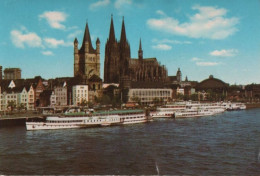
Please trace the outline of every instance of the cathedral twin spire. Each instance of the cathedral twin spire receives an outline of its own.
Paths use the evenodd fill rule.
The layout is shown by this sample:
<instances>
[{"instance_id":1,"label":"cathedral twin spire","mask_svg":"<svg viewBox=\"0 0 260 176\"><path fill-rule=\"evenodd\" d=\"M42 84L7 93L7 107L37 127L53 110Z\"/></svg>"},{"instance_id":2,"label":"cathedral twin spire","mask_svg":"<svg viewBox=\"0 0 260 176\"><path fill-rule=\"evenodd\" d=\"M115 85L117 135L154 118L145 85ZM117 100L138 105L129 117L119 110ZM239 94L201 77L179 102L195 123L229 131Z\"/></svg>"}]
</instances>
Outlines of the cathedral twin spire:
<instances>
[{"instance_id":1,"label":"cathedral twin spire","mask_svg":"<svg viewBox=\"0 0 260 176\"><path fill-rule=\"evenodd\" d=\"M120 43L125 43L127 41L126 37L125 26L124 22L124 18L123 16L122 27L120 41Z\"/></svg>"},{"instance_id":2,"label":"cathedral twin spire","mask_svg":"<svg viewBox=\"0 0 260 176\"><path fill-rule=\"evenodd\" d=\"M111 20L110 29L108 41L111 42L115 42L116 40L114 27L113 20L113 15L111 15ZM122 26L120 40L120 44L128 43L127 42L126 32L125 29L124 18L123 16Z\"/></svg>"},{"instance_id":3,"label":"cathedral twin spire","mask_svg":"<svg viewBox=\"0 0 260 176\"><path fill-rule=\"evenodd\" d=\"M113 15L111 15L111 21L110 28L109 41L113 42L116 41L115 36L114 26L113 21Z\"/></svg>"}]
</instances>

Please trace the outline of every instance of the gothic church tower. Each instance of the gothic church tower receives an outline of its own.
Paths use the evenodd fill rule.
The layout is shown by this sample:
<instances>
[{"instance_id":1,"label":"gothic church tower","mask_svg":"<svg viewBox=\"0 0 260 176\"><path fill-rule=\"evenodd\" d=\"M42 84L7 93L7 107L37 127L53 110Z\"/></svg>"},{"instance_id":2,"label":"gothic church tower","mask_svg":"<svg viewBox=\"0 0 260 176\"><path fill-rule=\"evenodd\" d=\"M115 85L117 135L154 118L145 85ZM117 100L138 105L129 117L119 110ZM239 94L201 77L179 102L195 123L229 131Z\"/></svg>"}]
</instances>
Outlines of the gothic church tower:
<instances>
[{"instance_id":1,"label":"gothic church tower","mask_svg":"<svg viewBox=\"0 0 260 176\"><path fill-rule=\"evenodd\" d=\"M104 82L107 83L119 83L121 78L129 75L129 63L131 58L130 53L130 46L128 41L126 37L126 34L124 20L123 18L122 25L120 40L119 42L116 40L113 21L113 16L111 16L111 21L110 28L109 37L106 43L105 55L104 76Z\"/></svg>"},{"instance_id":2,"label":"gothic church tower","mask_svg":"<svg viewBox=\"0 0 260 176\"><path fill-rule=\"evenodd\" d=\"M119 59L120 55L119 54L119 48L118 43L115 37L115 33L113 21L113 17L111 14L111 21L110 28L109 37L107 40L105 48L105 56L104 75L104 82L107 83L118 83L119 81L119 70L120 66Z\"/></svg>"},{"instance_id":3,"label":"gothic church tower","mask_svg":"<svg viewBox=\"0 0 260 176\"><path fill-rule=\"evenodd\" d=\"M81 48L79 50L78 47L78 42L77 38L75 38L74 43L74 77L76 76L80 76L83 78L88 79L92 77L90 76L96 75L100 77L100 42L99 38L97 38L96 43L96 49L93 48L92 44L89 30L88 25L88 23L86 23L85 31Z\"/></svg>"},{"instance_id":4,"label":"gothic church tower","mask_svg":"<svg viewBox=\"0 0 260 176\"><path fill-rule=\"evenodd\" d=\"M124 17L122 23L121 35L119 44L120 50L120 76L128 76L129 74L129 63L131 58L130 53L130 46L128 41L126 37L126 32L125 30Z\"/></svg>"}]
</instances>

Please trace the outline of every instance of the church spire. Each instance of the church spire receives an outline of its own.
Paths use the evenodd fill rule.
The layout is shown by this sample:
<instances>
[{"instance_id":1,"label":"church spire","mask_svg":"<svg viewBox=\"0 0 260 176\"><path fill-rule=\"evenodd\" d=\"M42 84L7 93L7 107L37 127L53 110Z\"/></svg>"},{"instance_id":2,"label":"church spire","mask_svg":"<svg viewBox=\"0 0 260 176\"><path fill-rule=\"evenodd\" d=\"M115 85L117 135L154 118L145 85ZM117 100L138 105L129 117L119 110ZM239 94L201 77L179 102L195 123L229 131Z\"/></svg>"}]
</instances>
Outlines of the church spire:
<instances>
[{"instance_id":1,"label":"church spire","mask_svg":"<svg viewBox=\"0 0 260 176\"><path fill-rule=\"evenodd\" d=\"M140 39L139 46L139 50L142 50L141 37Z\"/></svg>"},{"instance_id":2,"label":"church spire","mask_svg":"<svg viewBox=\"0 0 260 176\"><path fill-rule=\"evenodd\" d=\"M88 42L89 50L89 52L93 53L94 51L92 44L89 30L88 23L87 21L86 24L83 40L82 45L82 46L80 50L83 51L84 51L88 48L85 48L85 43Z\"/></svg>"},{"instance_id":3,"label":"church spire","mask_svg":"<svg viewBox=\"0 0 260 176\"><path fill-rule=\"evenodd\" d=\"M139 60L142 60L143 58L143 53L141 41L141 37L140 40L139 45L138 56Z\"/></svg>"},{"instance_id":4,"label":"church spire","mask_svg":"<svg viewBox=\"0 0 260 176\"><path fill-rule=\"evenodd\" d=\"M111 14L111 19L110 30L109 37L109 41L115 41L116 39L115 38L115 34L113 20L113 14Z\"/></svg>"},{"instance_id":5,"label":"church spire","mask_svg":"<svg viewBox=\"0 0 260 176\"><path fill-rule=\"evenodd\" d=\"M124 22L124 18L123 16L122 27L121 31L120 44L122 42L126 42L127 41L126 38L125 26Z\"/></svg>"}]
</instances>

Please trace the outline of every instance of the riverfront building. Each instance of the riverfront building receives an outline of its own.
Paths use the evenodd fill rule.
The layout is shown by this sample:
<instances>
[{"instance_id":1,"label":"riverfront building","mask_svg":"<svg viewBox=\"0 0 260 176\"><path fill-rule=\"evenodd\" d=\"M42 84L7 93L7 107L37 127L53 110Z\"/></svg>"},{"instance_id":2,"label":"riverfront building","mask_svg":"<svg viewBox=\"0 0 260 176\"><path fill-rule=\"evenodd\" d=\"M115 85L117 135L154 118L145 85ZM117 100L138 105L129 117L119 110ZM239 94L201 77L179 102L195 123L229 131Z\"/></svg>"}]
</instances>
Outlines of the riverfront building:
<instances>
[{"instance_id":1,"label":"riverfront building","mask_svg":"<svg viewBox=\"0 0 260 176\"><path fill-rule=\"evenodd\" d=\"M73 105L80 105L81 103L88 102L88 85L74 85L72 88L72 95L73 101Z\"/></svg>"},{"instance_id":2,"label":"riverfront building","mask_svg":"<svg viewBox=\"0 0 260 176\"><path fill-rule=\"evenodd\" d=\"M151 88L147 89L143 88L145 89L135 88L137 89L130 89L128 93L129 100L127 101L132 102L138 102L138 101L142 104L151 104L157 99L158 101L165 102L165 103L170 100L172 99L172 89L153 89Z\"/></svg>"},{"instance_id":3,"label":"riverfront building","mask_svg":"<svg viewBox=\"0 0 260 176\"><path fill-rule=\"evenodd\" d=\"M66 106L68 102L67 93L67 83L65 82L62 84L63 83L55 85L54 89L54 93L56 97L56 103L54 103L58 106Z\"/></svg>"}]
</instances>

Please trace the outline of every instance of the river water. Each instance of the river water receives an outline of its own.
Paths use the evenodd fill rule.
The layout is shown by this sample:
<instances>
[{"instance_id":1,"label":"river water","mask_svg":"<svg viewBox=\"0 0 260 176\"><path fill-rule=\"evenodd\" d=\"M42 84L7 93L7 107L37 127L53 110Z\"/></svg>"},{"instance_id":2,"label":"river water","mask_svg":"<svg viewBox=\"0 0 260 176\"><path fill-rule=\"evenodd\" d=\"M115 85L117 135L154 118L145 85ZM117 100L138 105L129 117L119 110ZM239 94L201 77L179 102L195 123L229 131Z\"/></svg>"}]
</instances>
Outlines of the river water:
<instances>
[{"instance_id":1,"label":"river water","mask_svg":"<svg viewBox=\"0 0 260 176\"><path fill-rule=\"evenodd\" d=\"M150 123L99 128L53 130L31 131L26 131L25 127L0 128L0 174L18 174L22 175L33 174L99 174L115 174L120 175L127 174L150 174L154 175L161 174L169 174L210 175L260 175L260 109L254 109L250 110L227 112L214 116L197 118L177 119L157 119Z\"/></svg>"}]
</instances>

